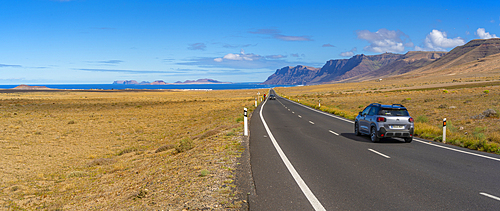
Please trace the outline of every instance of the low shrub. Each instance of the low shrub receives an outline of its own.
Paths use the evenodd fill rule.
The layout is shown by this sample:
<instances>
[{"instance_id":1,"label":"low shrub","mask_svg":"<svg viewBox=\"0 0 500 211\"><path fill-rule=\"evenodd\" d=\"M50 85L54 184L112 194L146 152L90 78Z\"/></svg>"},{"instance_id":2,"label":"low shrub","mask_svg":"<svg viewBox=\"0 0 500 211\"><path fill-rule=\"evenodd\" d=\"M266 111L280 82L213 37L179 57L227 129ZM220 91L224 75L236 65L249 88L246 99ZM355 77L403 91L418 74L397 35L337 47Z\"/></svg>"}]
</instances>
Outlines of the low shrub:
<instances>
[{"instance_id":1,"label":"low shrub","mask_svg":"<svg viewBox=\"0 0 500 211\"><path fill-rule=\"evenodd\" d=\"M416 117L415 121L421 123L427 123L429 121L427 116L423 115L418 116Z\"/></svg>"},{"instance_id":2,"label":"low shrub","mask_svg":"<svg viewBox=\"0 0 500 211\"><path fill-rule=\"evenodd\" d=\"M180 153L185 152L193 148L194 148L194 142L189 138L185 138L181 140L180 140L176 146L175 147L175 151L176 153Z\"/></svg>"},{"instance_id":3,"label":"low shrub","mask_svg":"<svg viewBox=\"0 0 500 211\"><path fill-rule=\"evenodd\" d=\"M84 177L88 175L88 173L87 172L79 171L75 171L68 173L67 177L69 178L76 177Z\"/></svg>"},{"instance_id":4,"label":"low shrub","mask_svg":"<svg viewBox=\"0 0 500 211\"><path fill-rule=\"evenodd\" d=\"M136 147L131 147L124 149L120 151L119 151L117 155L120 156L127 153L139 151L140 150Z\"/></svg>"},{"instance_id":5,"label":"low shrub","mask_svg":"<svg viewBox=\"0 0 500 211\"><path fill-rule=\"evenodd\" d=\"M209 171L205 169L201 170L200 174L197 176L202 177L204 177L208 175L209 173L210 175L210 171Z\"/></svg>"}]
</instances>

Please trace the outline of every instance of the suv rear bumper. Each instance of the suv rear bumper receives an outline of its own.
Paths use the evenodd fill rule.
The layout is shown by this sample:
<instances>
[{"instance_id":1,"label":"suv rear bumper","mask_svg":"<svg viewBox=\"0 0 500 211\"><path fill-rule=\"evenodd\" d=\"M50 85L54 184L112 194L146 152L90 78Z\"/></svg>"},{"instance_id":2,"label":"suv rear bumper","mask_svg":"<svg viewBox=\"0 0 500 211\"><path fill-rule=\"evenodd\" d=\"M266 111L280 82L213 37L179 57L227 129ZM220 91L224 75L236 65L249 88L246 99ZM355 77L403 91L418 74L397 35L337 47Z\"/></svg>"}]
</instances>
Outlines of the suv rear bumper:
<instances>
[{"instance_id":1,"label":"suv rear bumper","mask_svg":"<svg viewBox=\"0 0 500 211\"><path fill-rule=\"evenodd\" d=\"M377 134L377 135L379 138L394 137L413 137L413 128L409 129L411 130L395 131L388 131L383 127L381 127Z\"/></svg>"}]
</instances>

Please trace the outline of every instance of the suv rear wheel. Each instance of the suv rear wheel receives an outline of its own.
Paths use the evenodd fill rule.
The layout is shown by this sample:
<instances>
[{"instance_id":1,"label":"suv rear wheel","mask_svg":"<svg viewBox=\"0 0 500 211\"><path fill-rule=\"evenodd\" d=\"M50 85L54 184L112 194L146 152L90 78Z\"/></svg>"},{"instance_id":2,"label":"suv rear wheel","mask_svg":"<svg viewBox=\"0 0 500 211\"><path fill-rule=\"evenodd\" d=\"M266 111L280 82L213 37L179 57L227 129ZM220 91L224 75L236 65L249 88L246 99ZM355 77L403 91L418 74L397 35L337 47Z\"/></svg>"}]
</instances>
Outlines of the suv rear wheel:
<instances>
[{"instance_id":1,"label":"suv rear wheel","mask_svg":"<svg viewBox=\"0 0 500 211\"><path fill-rule=\"evenodd\" d=\"M377 134L376 128L374 127L371 128L370 137L372 142L377 142L379 141L379 137L378 139L376 132Z\"/></svg>"}]
</instances>

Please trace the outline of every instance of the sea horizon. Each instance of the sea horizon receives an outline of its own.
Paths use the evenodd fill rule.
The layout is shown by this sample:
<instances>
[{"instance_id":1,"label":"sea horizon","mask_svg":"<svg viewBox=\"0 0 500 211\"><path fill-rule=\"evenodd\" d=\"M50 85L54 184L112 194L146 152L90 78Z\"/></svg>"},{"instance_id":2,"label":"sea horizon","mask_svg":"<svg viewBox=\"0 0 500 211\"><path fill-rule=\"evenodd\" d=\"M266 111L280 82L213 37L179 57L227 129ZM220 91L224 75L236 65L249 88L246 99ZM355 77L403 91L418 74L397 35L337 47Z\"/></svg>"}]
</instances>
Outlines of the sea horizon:
<instances>
[{"instance_id":1,"label":"sea horizon","mask_svg":"<svg viewBox=\"0 0 500 211\"><path fill-rule=\"evenodd\" d=\"M25 84L23 85L36 86L44 86L48 88L54 89L65 90L127 90L125 89L134 90L167 90L171 89L188 90L222 90L245 89L260 89L264 88L285 87L296 86L294 85L276 85L260 84L263 82L242 82L240 83L232 83L210 84L177 84L155 85L122 84ZM0 89L12 89L22 84L18 84L16 85L0 85Z\"/></svg>"}]
</instances>

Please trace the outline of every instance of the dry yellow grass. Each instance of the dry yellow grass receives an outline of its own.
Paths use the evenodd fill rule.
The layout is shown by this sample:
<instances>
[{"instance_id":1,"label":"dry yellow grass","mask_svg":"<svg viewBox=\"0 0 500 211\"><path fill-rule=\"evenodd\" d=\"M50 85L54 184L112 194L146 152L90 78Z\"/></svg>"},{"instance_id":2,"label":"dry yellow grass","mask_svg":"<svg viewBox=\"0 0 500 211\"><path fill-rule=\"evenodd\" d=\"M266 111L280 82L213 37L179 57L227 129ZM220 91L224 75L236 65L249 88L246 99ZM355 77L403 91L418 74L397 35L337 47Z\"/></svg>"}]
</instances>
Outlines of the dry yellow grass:
<instances>
[{"instance_id":1,"label":"dry yellow grass","mask_svg":"<svg viewBox=\"0 0 500 211\"><path fill-rule=\"evenodd\" d=\"M240 145L242 130L241 122L236 121L242 114L243 107L252 108L254 96L257 90L233 90L229 91L185 91L91 92L70 91L66 92L30 92L0 93L0 209L100 210L148 209L181 210L185 208L196 209L210 208L217 209L238 207L243 199L235 198L235 185L225 181L232 177L235 161L242 149ZM193 149L176 153L175 146L184 139L193 141Z\"/></svg>"},{"instance_id":2,"label":"dry yellow grass","mask_svg":"<svg viewBox=\"0 0 500 211\"><path fill-rule=\"evenodd\" d=\"M313 107L317 107L320 100L322 110L352 119L365 107L371 103L394 104L402 104L407 107L410 113L416 120L416 134L421 137L439 141L442 133L442 119L447 117L448 129L447 139L450 143L465 147L496 153L500 153L500 148L498 144L500 140L500 122L498 116L478 119L472 117L479 114L488 109L493 109L500 113L500 82L495 77L462 78L463 82L451 81L445 79L426 82L417 80L386 80L382 82L371 82L298 87L276 88L277 92L290 98Z\"/></svg>"}]
</instances>

